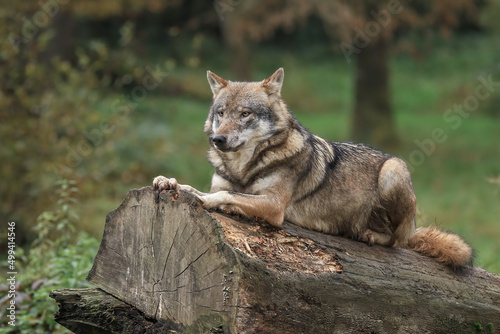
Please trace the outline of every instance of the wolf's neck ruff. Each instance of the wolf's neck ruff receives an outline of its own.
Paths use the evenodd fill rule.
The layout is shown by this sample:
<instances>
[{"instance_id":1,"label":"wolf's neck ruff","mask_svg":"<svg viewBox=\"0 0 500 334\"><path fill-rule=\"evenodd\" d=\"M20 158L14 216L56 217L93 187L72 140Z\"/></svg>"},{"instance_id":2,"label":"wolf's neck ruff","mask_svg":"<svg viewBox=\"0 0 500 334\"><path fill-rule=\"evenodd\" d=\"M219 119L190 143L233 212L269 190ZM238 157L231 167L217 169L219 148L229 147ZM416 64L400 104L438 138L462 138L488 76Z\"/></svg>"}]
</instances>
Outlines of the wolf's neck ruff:
<instances>
[{"instance_id":1,"label":"wolf's neck ruff","mask_svg":"<svg viewBox=\"0 0 500 334\"><path fill-rule=\"evenodd\" d=\"M208 156L209 161L214 167L216 172L219 176L236 185L238 189L244 189L256 181L272 173L273 169L293 164L305 148L305 141L301 132L296 126L290 126L285 128L274 130L272 136L252 147L245 148L241 151L237 152L222 152L213 146L210 150ZM289 120L295 123L294 119Z\"/></svg>"}]
</instances>

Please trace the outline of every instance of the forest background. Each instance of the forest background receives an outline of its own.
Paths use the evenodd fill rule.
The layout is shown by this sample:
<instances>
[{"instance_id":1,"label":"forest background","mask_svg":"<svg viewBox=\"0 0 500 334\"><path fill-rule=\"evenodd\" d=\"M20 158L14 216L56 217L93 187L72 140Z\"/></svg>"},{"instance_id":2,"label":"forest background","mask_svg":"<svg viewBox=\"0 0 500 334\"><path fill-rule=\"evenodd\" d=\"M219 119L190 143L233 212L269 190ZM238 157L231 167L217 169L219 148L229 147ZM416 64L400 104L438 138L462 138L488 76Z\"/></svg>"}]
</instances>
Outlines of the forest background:
<instances>
[{"instance_id":1,"label":"forest background","mask_svg":"<svg viewBox=\"0 0 500 334\"><path fill-rule=\"evenodd\" d=\"M297 119L314 133L333 141L354 141L367 143L404 159L411 169L418 202L417 226L436 225L462 235L476 250L476 265L494 273L500 272L500 0L349 1L339 0L217 0L213 1L107 0L42 0L3 3L0 7L0 202L2 265L0 289L8 293L7 274L11 265L16 269L17 327L7 326L6 308L8 297L0 299L2 321L7 332L65 332L53 320L56 304L48 298L48 291L55 288L83 287L101 238L106 214L118 206L129 189L149 186L156 175L166 175L205 191L209 189L212 169L205 157L209 145L202 128L212 99L206 77L206 69L231 80L262 80L281 67L286 68L282 95Z\"/></svg>"}]
</instances>

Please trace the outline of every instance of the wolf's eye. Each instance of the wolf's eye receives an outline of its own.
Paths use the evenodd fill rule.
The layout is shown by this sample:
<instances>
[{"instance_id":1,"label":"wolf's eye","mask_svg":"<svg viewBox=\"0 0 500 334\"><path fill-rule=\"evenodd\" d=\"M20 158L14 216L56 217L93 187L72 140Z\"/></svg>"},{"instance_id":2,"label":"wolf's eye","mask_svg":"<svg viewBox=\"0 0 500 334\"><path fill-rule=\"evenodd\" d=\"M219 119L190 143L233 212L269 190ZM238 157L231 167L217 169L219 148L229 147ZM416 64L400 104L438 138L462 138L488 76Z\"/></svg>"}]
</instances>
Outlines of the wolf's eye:
<instances>
[{"instance_id":1,"label":"wolf's eye","mask_svg":"<svg viewBox=\"0 0 500 334\"><path fill-rule=\"evenodd\" d=\"M251 113L248 111L243 111L241 114L242 117L248 117Z\"/></svg>"},{"instance_id":2,"label":"wolf's eye","mask_svg":"<svg viewBox=\"0 0 500 334\"><path fill-rule=\"evenodd\" d=\"M217 114L219 117L223 117L224 113L223 111L219 110L218 112L217 110Z\"/></svg>"}]
</instances>

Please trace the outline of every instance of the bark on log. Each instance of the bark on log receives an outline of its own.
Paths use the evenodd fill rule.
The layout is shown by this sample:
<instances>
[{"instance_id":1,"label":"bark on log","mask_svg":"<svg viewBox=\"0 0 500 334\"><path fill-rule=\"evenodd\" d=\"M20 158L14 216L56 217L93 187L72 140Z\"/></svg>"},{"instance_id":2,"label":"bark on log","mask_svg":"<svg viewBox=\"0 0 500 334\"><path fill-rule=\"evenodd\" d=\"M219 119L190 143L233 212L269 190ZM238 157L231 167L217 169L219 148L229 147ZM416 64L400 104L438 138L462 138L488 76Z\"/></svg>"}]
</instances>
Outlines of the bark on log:
<instances>
[{"instance_id":1,"label":"bark on log","mask_svg":"<svg viewBox=\"0 0 500 334\"><path fill-rule=\"evenodd\" d=\"M50 293L50 297L54 298L60 305L59 311L55 315L55 320L73 332L79 334L106 334L110 333L135 334L139 333L160 334L169 334L178 333L179 327L170 321L161 319L158 321L145 318L143 313L132 306L99 289L67 289L63 290L55 290Z\"/></svg>"},{"instance_id":2,"label":"bark on log","mask_svg":"<svg viewBox=\"0 0 500 334\"><path fill-rule=\"evenodd\" d=\"M87 279L111 295L140 311L131 311L129 320L121 314L120 323L138 324L138 314L143 317L143 333L156 333L151 324L162 324L164 332L171 330L187 333L470 333L488 333L500 329L500 277L472 267L458 274L431 259L407 250L368 245L343 238L318 233L286 223L280 229L264 223L204 210L194 196L188 193L157 193L148 187L130 191L121 206L107 215L103 240ZM64 325L81 315L89 303L83 291L74 307L65 307L69 299L62 298L63 290L52 293L62 305L55 319ZM92 325L103 333L128 333L122 330L116 331L102 317L85 317L85 326ZM111 315L116 305L103 301L101 312L108 306Z\"/></svg>"}]
</instances>

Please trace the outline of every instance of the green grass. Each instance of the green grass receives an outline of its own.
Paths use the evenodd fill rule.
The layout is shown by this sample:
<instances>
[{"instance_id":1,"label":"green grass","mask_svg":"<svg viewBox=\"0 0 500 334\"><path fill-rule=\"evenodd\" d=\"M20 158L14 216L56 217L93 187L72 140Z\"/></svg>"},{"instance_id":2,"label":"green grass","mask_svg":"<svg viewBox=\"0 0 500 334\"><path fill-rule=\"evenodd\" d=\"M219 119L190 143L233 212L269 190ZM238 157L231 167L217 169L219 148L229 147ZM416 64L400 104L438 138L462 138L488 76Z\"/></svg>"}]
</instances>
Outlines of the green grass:
<instances>
[{"instance_id":1,"label":"green grass","mask_svg":"<svg viewBox=\"0 0 500 334\"><path fill-rule=\"evenodd\" d=\"M499 70L495 64L499 46L488 36L474 36L469 38L443 42L423 59L416 61L404 55L394 55L391 64L393 99L397 125L402 144L398 150L392 153L408 161L413 151L419 149L415 142L429 139L434 128L442 128L448 139L436 145L434 152L413 168L413 179L419 210L418 225L435 224L463 235L477 251L477 265L489 271L500 273L500 205L500 185L491 183L486 180L500 175L500 118L486 111L500 109L500 87L455 129L443 120L443 113L455 103L462 103L467 96L473 94L478 84L477 76L493 73L495 80L500 81ZM108 189L101 194L87 200L82 207L87 228L100 236L106 212L117 207L128 189L150 185L153 177L160 174L176 177L180 182L190 184L203 190L208 190L212 170L205 157L208 144L202 129L210 103L210 92L205 76L205 69L209 68L217 73L227 73L224 63L218 59L213 61L221 68L212 67L210 60L203 60L199 68L174 68L166 86L183 87L178 95L149 95L134 111L124 125L127 135L113 144L116 148L114 157L117 166L116 177L92 186ZM311 60L302 54L284 55L283 51L265 49L257 53L255 59L256 77L263 78L280 66L285 66L285 80L282 95L297 118L314 133L334 141L349 140L351 110L353 105L353 64L347 64L341 56ZM98 106L104 111L115 96L110 96Z\"/></svg>"}]
</instances>

